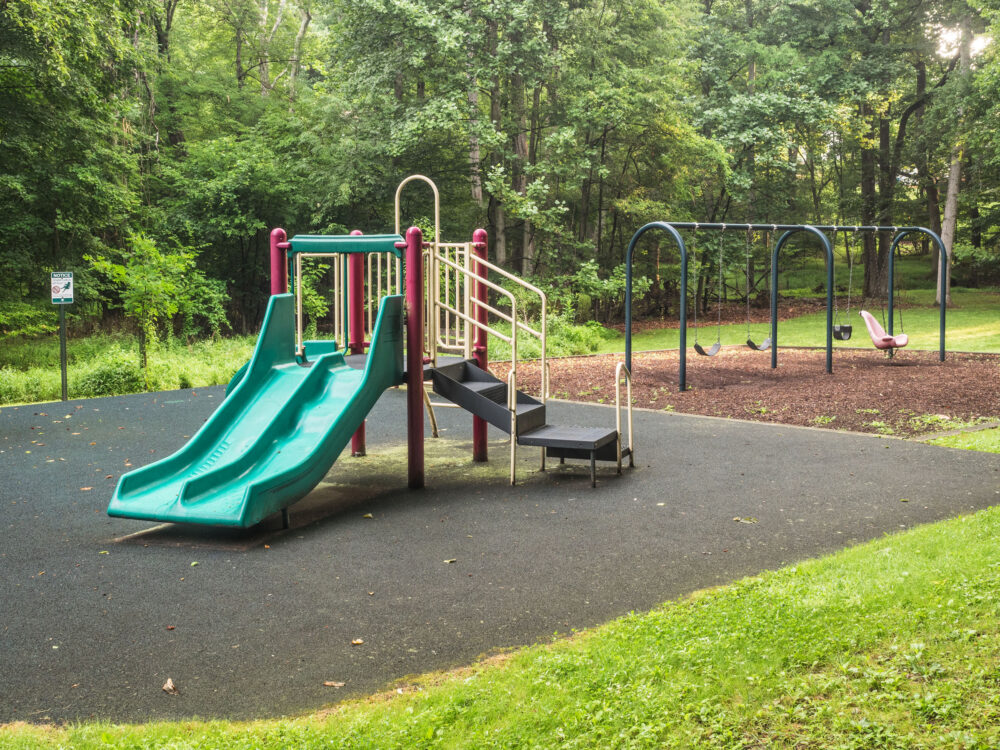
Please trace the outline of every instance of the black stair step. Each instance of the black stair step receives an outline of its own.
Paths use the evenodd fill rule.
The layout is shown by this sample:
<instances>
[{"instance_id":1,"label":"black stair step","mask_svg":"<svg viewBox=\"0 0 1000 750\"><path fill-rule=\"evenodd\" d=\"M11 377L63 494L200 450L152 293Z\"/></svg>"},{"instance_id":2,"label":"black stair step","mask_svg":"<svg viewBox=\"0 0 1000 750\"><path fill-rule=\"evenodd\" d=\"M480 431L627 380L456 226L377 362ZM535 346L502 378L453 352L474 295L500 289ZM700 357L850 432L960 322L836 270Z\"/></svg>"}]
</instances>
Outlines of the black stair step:
<instances>
[{"instance_id":1,"label":"black stair step","mask_svg":"<svg viewBox=\"0 0 1000 750\"><path fill-rule=\"evenodd\" d=\"M431 376L434 392L485 420L510 435L511 429L511 419L507 404L507 384L469 361L465 361L434 369ZM538 400L517 390L516 397L517 435L539 428L545 421L545 405Z\"/></svg>"},{"instance_id":2,"label":"black stair step","mask_svg":"<svg viewBox=\"0 0 1000 750\"><path fill-rule=\"evenodd\" d=\"M547 457L590 459L592 452L597 460L617 460L617 444L618 434L616 430L608 430L604 428L551 425L546 424L539 428L519 435L517 441L519 445L545 447Z\"/></svg>"},{"instance_id":3,"label":"black stair step","mask_svg":"<svg viewBox=\"0 0 1000 750\"><path fill-rule=\"evenodd\" d=\"M568 458L590 460L591 487L596 486L596 461L618 461L618 431L601 428L552 425L543 425L537 429L519 436L517 440L519 445L544 447L546 457Z\"/></svg>"},{"instance_id":4,"label":"black stair step","mask_svg":"<svg viewBox=\"0 0 1000 750\"><path fill-rule=\"evenodd\" d=\"M467 388L487 398L496 403L506 405L507 399L507 384L502 382L474 381L467 381L462 384Z\"/></svg>"}]
</instances>

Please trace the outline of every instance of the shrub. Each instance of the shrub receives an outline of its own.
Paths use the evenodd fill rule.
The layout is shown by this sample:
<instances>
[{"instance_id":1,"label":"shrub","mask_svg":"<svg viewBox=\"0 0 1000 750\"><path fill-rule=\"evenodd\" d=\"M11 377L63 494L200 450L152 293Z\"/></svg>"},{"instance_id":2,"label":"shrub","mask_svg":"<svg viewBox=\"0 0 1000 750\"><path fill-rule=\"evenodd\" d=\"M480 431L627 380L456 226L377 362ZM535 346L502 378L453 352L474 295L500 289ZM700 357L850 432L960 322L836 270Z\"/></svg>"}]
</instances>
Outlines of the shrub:
<instances>
[{"instance_id":1,"label":"shrub","mask_svg":"<svg viewBox=\"0 0 1000 750\"><path fill-rule=\"evenodd\" d=\"M136 362L124 357L115 357L101 363L94 369L80 377L73 386L74 397L93 397L119 395L139 392L144 389L144 381L142 371Z\"/></svg>"}]
</instances>

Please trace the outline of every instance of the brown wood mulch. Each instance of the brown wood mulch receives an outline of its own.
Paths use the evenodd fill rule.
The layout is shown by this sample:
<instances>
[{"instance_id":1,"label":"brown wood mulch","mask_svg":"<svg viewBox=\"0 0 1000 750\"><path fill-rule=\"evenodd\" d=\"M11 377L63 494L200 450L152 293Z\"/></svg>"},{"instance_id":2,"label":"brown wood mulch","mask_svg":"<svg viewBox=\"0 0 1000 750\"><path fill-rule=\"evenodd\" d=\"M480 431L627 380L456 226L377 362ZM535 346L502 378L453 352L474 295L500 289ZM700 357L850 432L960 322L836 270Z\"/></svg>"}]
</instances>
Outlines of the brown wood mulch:
<instances>
[{"instance_id":1,"label":"brown wood mulch","mask_svg":"<svg viewBox=\"0 0 1000 750\"><path fill-rule=\"evenodd\" d=\"M825 350L779 349L777 369L770 369L771 352L756 352L744 347L724 347L716 357L700 357L691 350L687 359L687 393L678 392L678 351L638 353L633 356L633 399L636 406L684 413L904 436L915 436L954 428L955 422L1000 421L1000 354L947 353L946 362L939 361L937 352L898 350L892 359L875 350L835 349L832 374L825 373ZM550 359L550 396L557 398L614 404L614 372L623 354ZM527 362L518 365L518 388L533 394L539 391L539 363ZM505 363L497 362L490 367L499 377L506 377Z\"/></svg>"}]
</instances>

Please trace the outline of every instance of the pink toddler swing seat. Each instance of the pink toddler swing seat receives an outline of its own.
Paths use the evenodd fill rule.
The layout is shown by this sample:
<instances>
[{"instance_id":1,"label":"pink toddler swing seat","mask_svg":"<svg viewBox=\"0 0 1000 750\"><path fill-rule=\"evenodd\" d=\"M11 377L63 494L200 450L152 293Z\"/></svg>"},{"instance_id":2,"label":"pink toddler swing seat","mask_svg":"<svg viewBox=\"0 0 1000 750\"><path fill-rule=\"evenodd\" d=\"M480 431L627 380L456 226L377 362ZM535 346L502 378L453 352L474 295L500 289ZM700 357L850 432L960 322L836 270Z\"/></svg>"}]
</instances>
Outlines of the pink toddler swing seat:
<instances>
[{"instance_id":1,"label":"pink toddler swing seat","mask_svg":"<svg viewBox=\"0 0 1000 750\"><path fill-rule=\"evenodd\" d=\"M908 336L905 334L900 334L893 336L889 336L874 317L868 311L862 310L859 313L864 320L873 343L876 348L882 350L890 350L905 347L908 342Z\"/></svg>"}]
</instances>

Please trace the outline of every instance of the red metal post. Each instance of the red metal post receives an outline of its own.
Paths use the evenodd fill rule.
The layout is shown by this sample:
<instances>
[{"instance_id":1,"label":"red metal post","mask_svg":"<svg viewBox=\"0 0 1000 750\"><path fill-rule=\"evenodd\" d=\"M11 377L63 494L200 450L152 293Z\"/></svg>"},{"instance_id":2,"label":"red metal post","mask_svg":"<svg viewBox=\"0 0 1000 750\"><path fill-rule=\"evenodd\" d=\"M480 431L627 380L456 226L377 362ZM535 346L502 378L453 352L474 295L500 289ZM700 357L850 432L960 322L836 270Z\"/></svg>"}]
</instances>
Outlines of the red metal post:
<instances>
[{"instance_id":1,"label":"red metal post","mask_svg":"<svg viewBox=\"0 0 1000 750\"><path fill-rule=\"evenodd\" d=\"M270 235L270 295L281 294L288 292L288 270L286 250L288 246L286 231L281 228L274 228Z\"/></svg>"},{"instance_id":2,"label":"red metal post","mask_svg":"<svg viewBox=\"0 0 1000 750\"><path fill-rule=\"evenodd\" d=\"M407 343L406 356L407 380L408 483L409 487L415 489L424 487L424 428L423 405L423 341L424 337L423 282L423 243L421 230L417 227L411 227L406 234L405 278L406 300L406 325Z\"/></svg>"},{"instance_id":3,"label":"red metal post","mask_svg":"<svg viewBox=\"0 0 1000 750\"><path fill-rule=\"evenodd\" d=\"M364 269L365 253L351 253L348 260L349 314L349 342L348 349L351 354L364 354ZM352 437L352 456L357 457L366 455L366 437L365 422L364 420ZM353 230L350 236L359 236L363 234L360 230Z\"/></svg>"},{"instance_id":4,"label":"red metal post","mask_svg":"<svg viewBox=\"0 0 1000 750\"><path fill-rule=\"evenodd\" d=\"M487 422L479 416L473 416L473 461L478 462L487 462L488 458ZM488 268L478 262L478 259L488 260L487 232L483 229L476 229L473 234L473 250L475 258L472 265L473 273L480 279L488 278ZM487 334L484 328L475 325L473 340L473 355L479 368L485 371L488 367ZM476 301L486 303L488 299L488 292L486 284L478 279L474 285L473 293L474 307L473 316L480 325L487 325L487 309L481 305L475 305Z\"/></svg>"}]
</instances>

